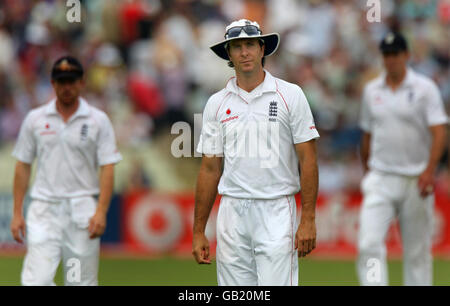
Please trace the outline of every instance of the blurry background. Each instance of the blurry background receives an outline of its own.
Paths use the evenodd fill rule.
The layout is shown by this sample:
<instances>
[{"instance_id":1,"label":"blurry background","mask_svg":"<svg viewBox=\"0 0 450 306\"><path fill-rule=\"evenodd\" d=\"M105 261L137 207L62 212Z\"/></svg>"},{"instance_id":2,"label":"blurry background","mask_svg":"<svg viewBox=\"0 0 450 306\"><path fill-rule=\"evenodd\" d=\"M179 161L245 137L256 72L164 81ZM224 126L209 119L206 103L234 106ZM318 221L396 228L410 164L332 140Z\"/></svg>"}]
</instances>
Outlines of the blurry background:
<instances>
[{"instance_id":1,"label":"blurry background","mask_svg":"<svg viewBox=\"0 0 450 306\"><path fill-rule=\"evenodd\" d=\"M223 39L225 26L233 20L244 18L255 20L261 25L264 33L277 32L281 34L281 44L275 55L267 58L266 67L272 74L302 87L313 111L321 137L318 143L320 175L320 194L318 206L318 249L300 267L300 281L304 284L357 284L354 263L358 210L360 202L359 185L362 175L358 153L359 137L358 120L361 91L365 83L380 72L382 66L377 44L389 29L402 31L410 43L412 68L433 78L440 89L449 115L450 111L450 0L381 1L381 23L367 21L368 6L366 0L221 0L97 0L81 1L81 23L68 23L66 0L0 0L0 284L18 283L24 247L13 242L9 230L12 207L11 193L15 162L11 154L22 120L29 110L49 101L53 96L50 80L50 69L55 59L66 54L76 55L84 65L86 85L83 96L93 105L105 111L112 121L123 160L116 168L115 194L108 217L108 228L104 237L100 278L101 284L215 284L215 267L197 267L190 258L194 184L201 160L197 157L175 158L171 153L172 141L180 135L171 133L172 123L186 121L192 126L192 155L196 144L194 135L202 127L194 122L194 114L200 114L210 95L223 88L234 71L208 49L210 45ZM450 263L444 259L450 256L450 178L446 153L438 174L434 251L441 260L436 261L436 283L450 284ZM399 232L394 225L388 236L389 253L395 257L401 254ZM208 227L208 234L214 248L216 203ZM399 282L401 278L400 263L394 260L391 271L393 280Z\"/></svg>"}]
</instances>

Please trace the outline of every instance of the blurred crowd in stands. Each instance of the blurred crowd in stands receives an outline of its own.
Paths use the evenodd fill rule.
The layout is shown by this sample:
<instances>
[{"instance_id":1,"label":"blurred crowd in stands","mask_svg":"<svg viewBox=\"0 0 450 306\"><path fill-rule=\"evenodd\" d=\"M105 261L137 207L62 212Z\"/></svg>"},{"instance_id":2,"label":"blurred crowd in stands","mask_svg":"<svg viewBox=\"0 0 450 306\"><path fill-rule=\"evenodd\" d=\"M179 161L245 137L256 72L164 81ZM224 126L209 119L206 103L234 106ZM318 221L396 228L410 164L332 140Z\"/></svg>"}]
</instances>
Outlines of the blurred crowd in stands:
<instances>
[{"instance_id":1,"label":"blurred crowd in stands","mask_svg":"<svg viewBox=\"0 0 450 306\"><path fill-rule=\"evenodd\" d=\"M182 120L193 124L193 113L201 113L209 95L223 88L233 71L225 62L214 55L207 47L223 38L224 28L231 21L245 17L257 21L265 33L278 32L281 36L281 44L275 55L267 58L266 67L273 75L301 85L311 105L321 137L318 143L319 160L322 191L331 192L344 189L358 189L362 172L358 157L359 132L358 121L361 90L365 83L379 73L382 67L377 44L390 29L402 31L408 39L411 51L411 66L434 79L438 84L449 115L450 113L450 0L381 0L381 23L367 21L367 13L370 8L366 0L134 0L81 0L82 14L80 23L69 23L65 17L69 8L66 0L0 0L0 145L15 141L23 118L29 110L50 100L53 95L49 77L52 64L58 57L68 53L78 56L85 66L86 91L84 95L90 103L106 111L112 120L120 147L138 146L150 142L155 135L170 135L170 124Z\"/></svg>"}]
</instances>

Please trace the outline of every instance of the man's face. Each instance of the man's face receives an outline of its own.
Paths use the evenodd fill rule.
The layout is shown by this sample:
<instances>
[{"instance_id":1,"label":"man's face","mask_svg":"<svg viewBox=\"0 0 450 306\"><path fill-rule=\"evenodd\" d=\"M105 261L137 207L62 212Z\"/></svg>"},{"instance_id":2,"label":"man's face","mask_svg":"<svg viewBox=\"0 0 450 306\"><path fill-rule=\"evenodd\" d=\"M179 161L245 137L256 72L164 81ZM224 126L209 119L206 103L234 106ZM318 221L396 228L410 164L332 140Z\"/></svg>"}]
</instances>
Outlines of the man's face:
<instances>
[{"instance_id":1,"label":"man's face","mask_svg":"<svg viewBox=\"0 0 450 306\"><path fill-rule=\"evenodd\" d=\"M76 102L80 94L84 84L81 79L71 80L73 79L63 79L59 80L52 80L51 82L58 100L65 105L69 105Z\"/></svg>"},{"instance_id":2,"label":"man's face","mask_svg":"<svg viewBox=\"0 0 450 306\"><path fill-rule=\"evenodd\" d=\"M236 71L241 72L252 72L257 68L262 66L262 59L264 56L264 45L261 46L256 38L247 38L245 39L239 39L230 41L228 49L229 55L231 61L234 65Z\"/></svg>"},{"instance_id":3,"label":"man's face","mask_svg":"<svg viewBox=\"0 0 450 306\"><path fill-rule=\"evenodd\" d=\"M406 68L409 57L409 53L405 51L400 51L402 52L388 53L384 53L383 56L383 60L385 69L389 75L400 75Z\"/></svg>"}]
</instances>

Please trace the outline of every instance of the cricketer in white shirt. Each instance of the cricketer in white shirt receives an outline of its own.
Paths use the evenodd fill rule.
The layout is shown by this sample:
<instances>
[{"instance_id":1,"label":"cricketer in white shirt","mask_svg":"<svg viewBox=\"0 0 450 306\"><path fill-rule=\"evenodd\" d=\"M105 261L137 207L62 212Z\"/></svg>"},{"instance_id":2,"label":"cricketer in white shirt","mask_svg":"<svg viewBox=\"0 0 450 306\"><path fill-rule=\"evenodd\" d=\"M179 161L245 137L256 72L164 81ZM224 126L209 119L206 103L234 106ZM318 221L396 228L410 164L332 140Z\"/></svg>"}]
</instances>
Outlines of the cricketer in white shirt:
<instances>
[{"instance_id":1,"label":"cricketer in white shirt","mask_svg":"<svg viewBox=\"0 0 450 306\"><path fill-rule=\"evenodd\" d=\"M235 69L235 78L230 79L225 88L212 96L205 106L202 131L197 151L203 153L202 162L197 180L192 249L195 260L200 264L210 264L209 242L205 234L207 221L218 191L222 195L217 218L217 241L216 256L218 284L222 286L233 285L277 285L296 286L298 282L298 256L304 257L313 250L316 242L315 207L317 197L318 175L315 139L319 137L307 100L299 86L274 77L267 71L263 69L265 58L275 52L280 41L278 33L263 34L257 22L242 19L229 24L225 30L225 40L210 47L213 52ZM295 195L300 189L300 180L302 184L302 213L300 223L297 228Z\"/></svg>"},{"instance_id":2,"label":"cricketer in white shirt","mask_svg":"<svg viewBox=\"0 0 450 306\"><path fill-rule=\"evenodd\" d=\"M369 170L361 182L361 188L364 198L361 209L358 242L359 255L358 260L358 276L362 285L388 285L385 239L389 227L394 218L398 217L402 238L404 262L404 285L432 285L432 275L431 237L433 228L433 218L434 198L432 186L428 186L425 194L420 189L419 178L429 165L432 145L434 135L430 130L442 126L445 135L445 126L448 120L438 88L432 80L407 67L405 78L394 92L388 85L385 72L367 84L363 93L360 122L360 126L364 133L370 137L368 165ZM372 267L377 267L378 277L370 277ZM444 141L435 139L437 144Z\"/></svg>"},{"instance_id":3,"label":"cricketer in white shirt","mask_svg":"<svg viewBox=\"0 0 450 306\"><path fill-rule=\"evenodd\" d=\"M65 285L97 285L98 261L100 238L90 239L88 231L89 221L96 211L97 205L96 196L100 193L98 170L101 166L118 163L122 158L117 149L113 128L110 121L105 113L88 104L83 98L79 98L79 107L66 123L56 110L56 99L31 111L23 121L18 139L12 155L19 161L26 164L31 164L37 159L36 177L30 195L32 200L26 216L27 239L27 251L22 272L22 285L52 285L56 270L62 257L65 273L73 265L80 267L80 277L65 278Z\"/></svg>"},{"instance_id":4,"label":"cricketer in white shirt","mask_svg":"<svg viewBox=\"0 0 450 306\"><path fill-rule=\"evenodd\" d=\"M217 222L217 271L219 285L298 285L298 263L294 237L296 229L296 211L294 195L300 191L299 162L294 144L310 141L319 137L308 102L300 87L274 77L265 69L265 77L262 83L249 93L237 86L236 78L232 78L224 89L212 96L206 104L203 116L203 126L197 151L207 155L224 155L223 171L218 187L218 193L222 195Z\"/></svg>"}]
</instances>

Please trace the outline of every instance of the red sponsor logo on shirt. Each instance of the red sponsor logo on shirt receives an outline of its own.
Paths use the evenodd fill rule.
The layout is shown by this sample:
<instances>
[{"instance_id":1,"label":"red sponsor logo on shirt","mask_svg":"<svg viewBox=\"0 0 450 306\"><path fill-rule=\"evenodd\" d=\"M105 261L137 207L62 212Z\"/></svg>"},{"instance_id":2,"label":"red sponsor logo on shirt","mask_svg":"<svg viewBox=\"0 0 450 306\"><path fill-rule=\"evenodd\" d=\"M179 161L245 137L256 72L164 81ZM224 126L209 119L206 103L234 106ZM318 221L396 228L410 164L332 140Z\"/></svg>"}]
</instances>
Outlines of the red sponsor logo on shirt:
<instances>
[{"instance_id":1,"label":"red sponsor logo on shirt","mask_svg":"<svg viewBox=\"0 0 450 306\"><path fill-rule=\"evenodd\" d=\"M56 134L56 131L44 131L39 134L41 135L52 135Z\"/></svg>"},{"instance_id":2,"label":"red sponsor logo on shirt","mask_svg":"<svg viewBox=\"0 0 450 306\"><path fill-rule=\"evenodd\" d=\"M382 101L380 96L376 96L374 104L377 105L384 103L382 102L384 101Z\"/></svg>"},{"instance_id":3,"label":"red sponsor logo on shirt","mask_svg":"<svg viewBox=\"0 0 450 306\"><path fill-rule=\"evenodd\" d=\"M311 130L315 130L317 128L314 126L310 126L309 129Z\"/></svg>"},{"instance_id":4,"label":"red sponsor logo on shirt","mask_svg":"<svg viewBox=\"0 0 450 306\"><path fill-rule=\"evenodd\" d=\"M229 109L227 109L226 113L228 116L231 112L231 110Z\"/></svg>"},{"instance_id":5,"label":"red sponsor logo on shirt","mask_svg":"<svg viewBox=\"0 0 450 306\"><path fill-rule=\"evenodd\" d=\"M234 117L230 117L221 121L221 123L223 123L236 119L238 119L238 116L232 116Z\"/></svg>"}]
</instances>

